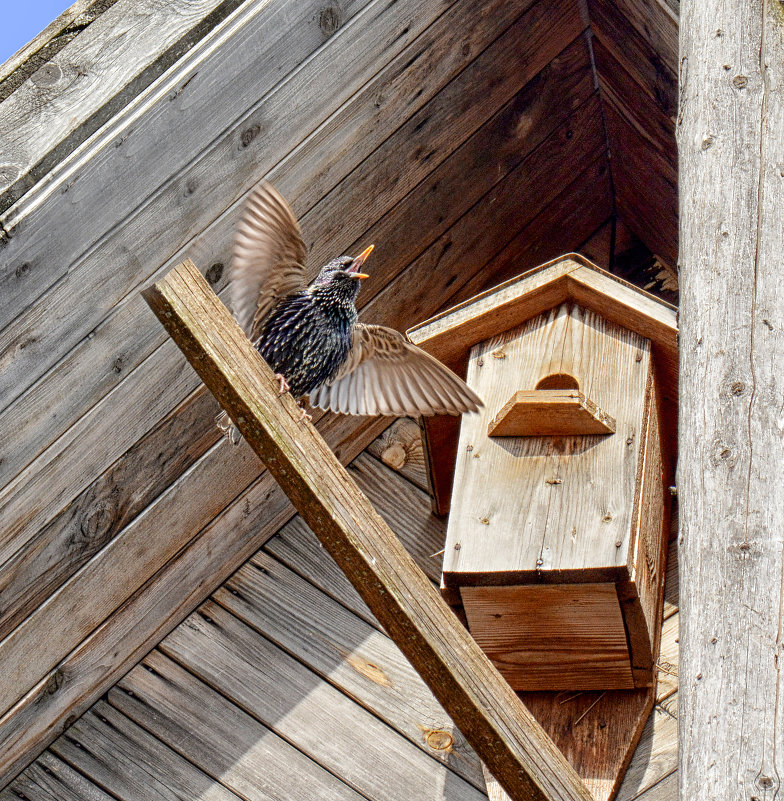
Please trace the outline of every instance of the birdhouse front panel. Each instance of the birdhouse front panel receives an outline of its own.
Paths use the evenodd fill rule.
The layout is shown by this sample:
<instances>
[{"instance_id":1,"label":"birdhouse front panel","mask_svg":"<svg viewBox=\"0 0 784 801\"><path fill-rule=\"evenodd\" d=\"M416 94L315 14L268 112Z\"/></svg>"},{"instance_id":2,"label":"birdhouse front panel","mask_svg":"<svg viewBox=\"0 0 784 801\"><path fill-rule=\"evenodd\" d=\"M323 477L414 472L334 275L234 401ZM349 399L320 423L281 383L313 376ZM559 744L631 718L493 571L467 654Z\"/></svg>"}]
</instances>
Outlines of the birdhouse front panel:
<instances>
[{"instance_id":1,"label":"birdhouse front panel","mask_svg":"<svg viewBox=\"0 0 784 801\"><path fill-rule=\"evenodd\" d=\"M443 574L444 597L463 608L471 631L516 689L616 688L651 684L653 634L643 602L655 608L656 592L643 600L640 590L641 564L659 566L660 528L645 543L641 531L641 502L654 394L650 341L574 303L566 303L471 348L467 383L485 399L483 410L462 420Z\"/></svg>"}]
</instances>

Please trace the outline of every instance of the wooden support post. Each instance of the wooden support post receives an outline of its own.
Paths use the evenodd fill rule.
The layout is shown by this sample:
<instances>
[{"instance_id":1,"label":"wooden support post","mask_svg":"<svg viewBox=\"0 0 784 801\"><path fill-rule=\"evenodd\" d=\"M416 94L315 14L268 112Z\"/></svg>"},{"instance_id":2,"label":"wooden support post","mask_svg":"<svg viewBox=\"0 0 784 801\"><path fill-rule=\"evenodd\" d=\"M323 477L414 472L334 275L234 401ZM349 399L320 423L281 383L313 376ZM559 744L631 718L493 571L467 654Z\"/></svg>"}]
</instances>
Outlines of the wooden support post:
<instances>
[{"instance_id":1,"label":"wooden support post","mask_svg":"<svg viewBox=\"0 0 784 801\"><path fill-rule=\"evenodd\" d=\"M680 183L681 349L678 491L680 510L681 631L680 708L680 799L772 799L780 795L784 764L782 744L782 584L784 577L784 445L782 409L784 394L784 297L782 197L784 190L784 5L778 0L690 0L681 4L680 103L678 126Z\"/></svg>"},{"instance_id":2,"label":"wooden support post","mask_svg":"<svg viewBox=\"0 0 784 801\"><path fill-rule=\"evenodd\" d=\"M472 639L309 422L298 422L300 410L290 396L279 397L275 377L191 262L183 262L143 295L157 316L305 519L380 621L514 801L589 801L592 797L578 775Z\"/></svg>"}]
</instances>

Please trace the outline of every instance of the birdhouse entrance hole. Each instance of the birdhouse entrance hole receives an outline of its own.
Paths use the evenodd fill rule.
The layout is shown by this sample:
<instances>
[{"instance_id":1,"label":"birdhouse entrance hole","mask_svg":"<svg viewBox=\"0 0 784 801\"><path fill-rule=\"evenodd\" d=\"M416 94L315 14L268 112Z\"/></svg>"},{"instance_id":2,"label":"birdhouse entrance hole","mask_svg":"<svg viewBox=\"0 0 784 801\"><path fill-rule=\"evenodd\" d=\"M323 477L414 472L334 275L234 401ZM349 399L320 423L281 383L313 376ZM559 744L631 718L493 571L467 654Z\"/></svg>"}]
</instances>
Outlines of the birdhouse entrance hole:
<instances>
[{"instance_id":1,"label":"birdhouse entrance hole","mask_svg":"<svg viewBox=\"0 0 784 801\"><path fill-rule=\"evenodd\" d=\"M557 373L546 376L537 383L535 389L540 390L555 390L570 389L579 390L579 383L575 377L565 373Z\"/></svg>"}]
</instances>

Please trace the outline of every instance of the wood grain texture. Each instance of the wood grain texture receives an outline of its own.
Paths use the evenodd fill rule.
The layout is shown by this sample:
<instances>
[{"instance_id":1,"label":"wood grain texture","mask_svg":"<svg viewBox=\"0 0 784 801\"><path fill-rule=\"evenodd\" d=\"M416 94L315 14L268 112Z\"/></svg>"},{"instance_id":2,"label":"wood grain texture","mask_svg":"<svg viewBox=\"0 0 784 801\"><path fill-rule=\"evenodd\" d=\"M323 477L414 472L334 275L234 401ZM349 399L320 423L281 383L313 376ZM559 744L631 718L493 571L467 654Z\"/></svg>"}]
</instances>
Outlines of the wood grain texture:
<instances>
[{"instance_id":1,"label":"wood grain texture","mask_svg":"<svg viewBox=\"0 0 784 801\"><path fill-rule=\"evenodd\" d=\"M0 385L2 405L40 375L92 331L112 307L150 276L150 267L169 258L232 203L334 113L437 18L445 3L405 0L386 11L381 0L375 0L359 18L360 4L347 7L347 22L332 33L326 46L318 21L323 0L310 0L309 4L282 0L274 3L246 4L199 47L193 48L166 77L140 96L138 104L118 114L91 142L89 148L56 170L43 196L26 198L0 219L10 236L3 247L4 269L0 274L0 322L4 327L0 342L0 359L14 383ZM122 186L108 204L99 187ZM36 297L23 319L6 326ZM53 337L49 322L56 314L61 324ZM253 83L237 78L252 72L262 77ZM56 243L59 257L56 263L46 257ZM86 305L68 302L77 296L90 300ZM349 36L352 47L337 46ZM308 69L295 69L304 61Z\"/></svg>"},{"instance_id":2,"label":"wood grain texture","mask_svg":"<svg viewBox=\"0 0 784 801\"><path fill-rule=\"evenodd\" d=\"M0 103L0 137L4 143L3 164L0 170L0 212L4 211L57 164L151 83L240 4L242 0L189 0L174 7L160 0L119 0L90 24L79 37L54 54L11 95Z\"/></svg>"},{"instance_id":3,"label":"wood grain texture","mask_svg":"<svg viewBox=\"0 0 784 801\"><path fill-rule=\"evenodd\" d=\"M195 364L245 436L253 444L276 479L284 483L294 503L353 582L368 605L439 699L471 744L507 790L524 798L588 798L584 786L525 710L427 580L361 494L310 426L297 423L296 403L284 397L283 409L274 389L274 377L217 299L194 266L185 264L145 296Z\"/></svg>"},{"instance_id":4,"label":"wood grain texture","mask_svg":"<svg viewBox=\"0 0 784 801\"><path fill-rule=\"evenodd\" d=\"M215 601L374 714L426 753L481 789L482 777L479 762L465 739L408 661L389 638L331 599L267 554L260 553L211 596ZM426 736L431 731L443 732L451 745L447 748L432 748L431 743L441 739Z\"/></svg>"},{"instance_id":5,"label":"wood grain texture","mask_svg":"<svg viewBox=\"0 0 784 801\"><path fill-rule=\"evenodd\" d=\"M623 618L614 583L601 584L483 587L461 587L460 592L471 633L515 691L562 690L627 689L635 687Z\"/></svg>"},{"instance_id":6,"label":"wood grain texture","mask_svg":"<svg viewBox=\"0 0 784 801\"><path fill-rule=\"evenodd\" d=\"M678 136L681 189L681 375L679 497L680 503L681 655L679 784L681 797L751 798L771 799L780 794L783 771L781 678L782 582L784 568L784 489L780 480L784 451L781 422L784 287L781 269L784 235L780 215L784 137L784 10L780 3L757 0L743 4L683 2L681 20L681 76Z\"/></svg>"},{"instance_id":7,"label":"wood grain texture","mask_svg":"<svg viewBox=\"0 0 784 801\"><path fill-rule=\"evenodd\" d=\"M632 542L632 523L638 496L650 362L649 343L639 335L608 322L598 314L565 304L472 347L467 381L484 398L486 406L479 414L462 419L444 566L444 580L448 586L552 581L612 581L627 577L627 552ZM488 421L514 390L535 387L543 379L556 373L574 377L583 391L617 420L617 433L610 436L487 438Z\"/></svg>"},{"instance_id":8,"label":"wood grain texture","mask_svg":"<svg viewBox=\"0 0 784 801\"><path fill-rule=\"evenodd\" d=\"M32 801L114 801L113 797L109 795L65 762L59 759L50 752L45 752L31 765L7 788L0 792L0 801L18 801L23 798Z\"/></svg>"},{"instance_id":9,"label":"wood grain texture","mask_svg":"<svg viewBox=\"0 0 784 801\"><path fill-rule=\"evenodd\" d=\"M616 421L579 391L566 389L534 389L530 390L518 390L490 421L488 428L488 436L603 435L616 433Z\"/></svg>"},{"instance_id":10,"label":"wood grain texture","mask_svg":"<svg viewBox=\"0 0 784 801\"><path fill-rule=\"evenodd\" d=\"M264 473L215 516L195 535L189 531L176 559L166 563L85 639L79 629L93 612L78 601L79 594L72 605L65 604L64 650L58 664L51 662L54 653L30 629L27 634L30 648L42 648L40 662L29 667L30 677L39 676L41 663L54 665L0 721L0 785L8 781L137 661L217 586L227 578L294 514L288 500L268 473ZM350 461L383 430L385 423L368 419L326 415L320 429L342 460ZM172 489L180 498L205 497L205 485L188 486L191 471ZM114 582L98 582L101 592L116 593ZM150 548L151 536L149 530L138 546L146 553ZM225 481L225 466L206 486L214 488L216 480ZM75 608L82 614L72 621L69 616ZM110 562L106 568L114 575L117 571ZM24 654L13 650L15 660ZM226 444L226 452L237 452ZM232 457L246 460L247 454ZM4 683L0 687L15 692ZM22 661L20 670L27 670Z\"/></svg>"},{"instance_id":11,"label":"wood grain texture","mask_svg":"<svg viewBox=\"0 0 784 801\"><path fill-rule=\"evenodd\" d=\"M73 724L64 735L52 744L51 751L81 772L86 773L116 797L136 801L167 801L171 799L199 798L205 801L239 801L240 797L213 779L105 702L99 701L93 708Z\"/></svg>"},{"instance_id":12,"label":"wood grain texture","mask_svg":"<svg viewBox=\"0 0 784 801\"><path fill-rule=\"evenodd\" d=\"M312 760L352 787L364 797L387 801L409 798L437 801L446 797L469 801L482 801L484 794L400 736L368 711L215 603L209 601L170 634L158 647L162 652L291 744Z\"/></svg>"},{"instance_id":13,"label":"wood grain texture","mask_svg":"<svg viewBox=\"0 0 784 801\"><path fill-rule=\"evenodd\" d=\"M272 801L298 801L302 799L360 801L362 796L231 702L159 652L153 651L111 690L108 697L109 703L162 742L167 744L211 777L244 798L263 798Z\"/></svg>"},{"instance_id":14,"label":"wood grain texture","mask_svg":"<svg viewBox=\"0 0 784 801\"><path fill-rule=\"evenodd\" d=\"M409 418L401 418L394 423L378 438L368 448L368 452L380 459L384 464L404 476L422 490L428 491L426 466L420 428L416 421Z\"/></svg>"}]
</instances>

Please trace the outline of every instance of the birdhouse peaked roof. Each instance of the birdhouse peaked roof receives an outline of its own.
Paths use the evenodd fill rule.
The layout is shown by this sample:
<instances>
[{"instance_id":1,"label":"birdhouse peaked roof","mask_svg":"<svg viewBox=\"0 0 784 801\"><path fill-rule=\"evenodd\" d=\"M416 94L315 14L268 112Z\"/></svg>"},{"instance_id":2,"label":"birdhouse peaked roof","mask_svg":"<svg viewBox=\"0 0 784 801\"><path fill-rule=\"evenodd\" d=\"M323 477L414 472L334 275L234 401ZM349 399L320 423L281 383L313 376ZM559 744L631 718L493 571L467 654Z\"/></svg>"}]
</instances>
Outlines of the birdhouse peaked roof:
<instances>
[{"instance_id":1,"label":"birdhouse peaked roof","mask_svg":"<svg viewBox=\"0 0 784 801\"><path fill-rule=\"evenodd\" d=\"M472 346L509 329L564 302L571 301L598 313L608 320L638 333L651 340L661 392L666 399L677 402L678 350L677 331L677 312L675 307L600 268L578 254L571 253L542 265L456 306L408 330L407 334L413 342L455 369L460 370Z\"/></svg>"}]
</instances>

